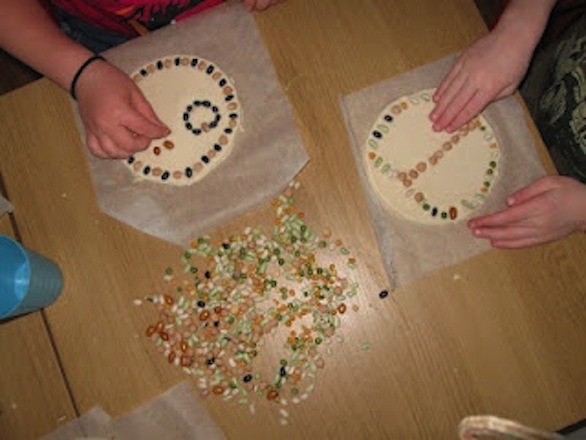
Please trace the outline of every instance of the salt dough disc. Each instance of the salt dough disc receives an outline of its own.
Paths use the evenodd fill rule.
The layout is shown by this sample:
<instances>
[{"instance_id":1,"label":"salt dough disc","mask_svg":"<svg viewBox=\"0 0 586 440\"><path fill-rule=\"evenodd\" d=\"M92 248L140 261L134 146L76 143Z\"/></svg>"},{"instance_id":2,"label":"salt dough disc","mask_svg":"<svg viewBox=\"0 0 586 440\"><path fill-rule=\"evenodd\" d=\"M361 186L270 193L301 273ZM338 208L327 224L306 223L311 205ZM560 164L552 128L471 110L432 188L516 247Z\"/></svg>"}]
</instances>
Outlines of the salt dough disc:
<instances>
[{"instance_id":1,"label":"salt dough disc","mask_svg":"<svg viewBox=\"0 0 586 440\"><path fill-rule=\"evenodd\" d=\"M433 131L429 116L434 107L432 98L435 89L427 89L400 98L387 105L370 130L364 151L364 163L369 180L376 193L386 206L405 218L414 222L437 225L461 221L468 217L483 204L489 195L497 177L500 154L499 144L492 128L483 116L479 115L459 130L451 134Z\"/></svg>"},{"instance_id":2,"label":"salt dough disc","mask_svg":"<svg viewBox=\"0 0 586 440\"><path fill-rule=\"evenodd\" d=\"M215 64L203 58L185 55L174 55L150 62L132 74L131 77L139 87L159 117L172 131L166 138L153 140L146 150L136 153L124 162L137 178L173 185L190 185L202 179L221 164L231 153L236 135L240 125L241 111L235 88L228 76Z\"/></svg>"}]
</instances>

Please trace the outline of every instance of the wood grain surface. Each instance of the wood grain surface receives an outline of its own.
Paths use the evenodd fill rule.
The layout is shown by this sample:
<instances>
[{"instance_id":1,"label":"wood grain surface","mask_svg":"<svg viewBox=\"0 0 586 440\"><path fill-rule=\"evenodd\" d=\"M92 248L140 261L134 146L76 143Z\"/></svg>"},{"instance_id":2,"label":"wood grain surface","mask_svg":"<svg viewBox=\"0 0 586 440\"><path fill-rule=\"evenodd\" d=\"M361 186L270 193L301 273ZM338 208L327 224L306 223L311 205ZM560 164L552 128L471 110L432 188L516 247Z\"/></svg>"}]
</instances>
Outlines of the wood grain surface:
<instances>
[{"instance_id":1,"label":"wood grain surface","mask_svg":"<svg viewBox=\"0 0 586 440\"><path fill-rule=\"evenodd\" d=\"M75 418L76 415L49 331L41 312L35 312L15 319L0 322L0 395L0 437L4 439L21 439L36 438ZM0 234L15 238L15 231L7 213L0 218Z\"/></svg>"},{"instance_id":2,"label":"wood grain surface","mask_svg":"<svg viewBox=\"0 0 586 440\"><path fill-rule=\"evenodd\" d=\"M255 17L293 111L311 161L298 178L302 185L296 196L309 224L319 230L327 226L358 254L359 268L353 275L361 284L360 311L347 316L340 330L345 342L337 345L320 375L315 393L292 411L290 425L281 427L272 404L261 400L253 417L246 406L211 398L202 402L229 439L319 438L454 439L459 419L472 414L493 414L552 431L586 417L586 283L586 236L577 234L550 245L522 251L491 251L395 291L383 302L377 294L388 285L338 105L338 97L461 50L487 31L472 1L386 0L289 0ZM154 308L134 305L133 301L160 289L164 268L179 263L181 249L141 233L103 215L97 205L81 142L78 138L66 93L44 79L0 98L0 169L11 201L17 208L15 218L24 244L56 260L64 271L65 285L60 300L45 311L50 334L38 314L0 325L2 335L0 436L4 438L30 438L55 429L78 408L81 414L98 404L116 418L187 378L180 369L171 367L144 336L144 330L155 318ZM248 225L266 224L270 207L248 214L211 233L219 239ZM68 400L49 337L59 354L60 366L70 388L73 402ZM11 396L16 393L30 397L13 412L10 408ZM360 349L363 342L371 343L371 350ZM548 160L541 143L541 156Z\"/></svg>"}]
</instances>

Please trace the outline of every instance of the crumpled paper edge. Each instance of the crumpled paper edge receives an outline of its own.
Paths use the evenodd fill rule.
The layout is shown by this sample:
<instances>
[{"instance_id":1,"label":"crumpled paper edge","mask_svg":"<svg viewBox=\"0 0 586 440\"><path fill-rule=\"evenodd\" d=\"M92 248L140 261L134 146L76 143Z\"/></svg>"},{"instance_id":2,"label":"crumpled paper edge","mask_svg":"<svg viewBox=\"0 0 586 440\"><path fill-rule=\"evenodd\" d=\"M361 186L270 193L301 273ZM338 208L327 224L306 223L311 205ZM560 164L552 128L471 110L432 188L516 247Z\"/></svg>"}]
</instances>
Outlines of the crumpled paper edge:
<instances>
[{"instance_id":1,"label":"crumpled paper edge","mask_svg":"<svg viewBox=\"0 0 586 440\"><path fill-rule=\"evenodd\" d=\"M100 407L95 407L83 415L52 433L43 436L40 440L138 439L148 440L224 440L225 436L214 422L205 409L196 399L188 382L183 381L149 402L118 418L113 418Z\"/></svg>"},{"instance_id":2,"label":"crumpled paper edge","mask_svg":"<svg viewBox=\"0 0 586 440\"><path fill-rule=\"evenodd\" d=\"M1 217L6 213L12 213L14 210L14 206L6 199L1 195L0 196L0 217Z\"/></svg>"}]
</instances>

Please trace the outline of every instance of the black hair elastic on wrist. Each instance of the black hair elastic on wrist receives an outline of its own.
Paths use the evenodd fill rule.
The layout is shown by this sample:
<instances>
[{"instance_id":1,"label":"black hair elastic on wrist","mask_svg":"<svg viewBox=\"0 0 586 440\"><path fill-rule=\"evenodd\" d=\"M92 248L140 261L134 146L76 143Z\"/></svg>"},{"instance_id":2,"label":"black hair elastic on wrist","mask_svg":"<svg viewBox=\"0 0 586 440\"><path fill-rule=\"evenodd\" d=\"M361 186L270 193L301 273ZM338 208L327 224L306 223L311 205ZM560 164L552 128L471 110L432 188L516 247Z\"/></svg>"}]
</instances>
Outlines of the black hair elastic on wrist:
<instances>
[{"instance_id":1,"label":"black hair elastic on wrist","mask_svg":"<svg viewBox=\"0 0 586 440\"><path fill-rule=\"evenodd\" d=\"M98 55L94 55L85 61L79 68L75 74L71 83L70 92L71 96L76 100L76 85L81 75L86 68L95 61L100 60L106 61L102 56Z\"/></svg>"}]
</instances>

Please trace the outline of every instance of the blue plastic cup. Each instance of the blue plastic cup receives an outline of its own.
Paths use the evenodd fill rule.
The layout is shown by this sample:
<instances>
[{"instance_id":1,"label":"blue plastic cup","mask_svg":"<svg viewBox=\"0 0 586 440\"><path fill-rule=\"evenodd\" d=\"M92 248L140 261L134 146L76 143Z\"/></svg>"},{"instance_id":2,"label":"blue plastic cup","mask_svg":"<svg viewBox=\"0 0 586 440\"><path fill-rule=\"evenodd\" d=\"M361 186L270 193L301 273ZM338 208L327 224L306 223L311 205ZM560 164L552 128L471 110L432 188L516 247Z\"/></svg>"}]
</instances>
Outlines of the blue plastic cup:
<instances>
[{"instance_id":1,"label":"blue plastic cup","mask_svg":"<svg viewBox=\"0 0 586 440\"><path fill-rule=\"evenodd\" d=\"M58 297L62 288L62 275L58 266L52 261L32 251L25 248L8 236L0 235L0 319L18 316L41 309L52 304Z\"/></svg>"}]
</instances>

